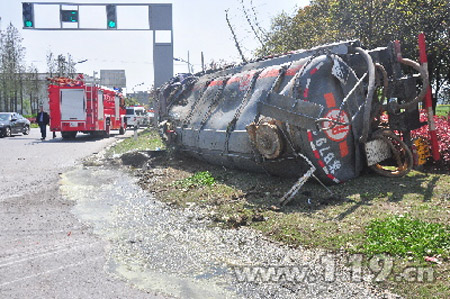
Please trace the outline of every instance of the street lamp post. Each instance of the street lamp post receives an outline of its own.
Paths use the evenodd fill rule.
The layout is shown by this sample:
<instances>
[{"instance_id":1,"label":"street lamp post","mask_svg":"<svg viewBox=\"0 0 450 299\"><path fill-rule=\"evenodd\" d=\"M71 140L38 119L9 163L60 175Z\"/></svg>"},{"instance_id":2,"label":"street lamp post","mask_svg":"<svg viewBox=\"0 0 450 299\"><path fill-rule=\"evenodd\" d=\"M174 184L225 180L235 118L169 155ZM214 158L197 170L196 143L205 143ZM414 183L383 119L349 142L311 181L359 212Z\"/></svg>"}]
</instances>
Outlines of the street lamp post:
<instances>
[{"instance_id":1,"label":"street lamp post","mask_svg":"<svg viewBox=\"0 0 450 299\"><path fill-rule=\"evenodd\" d=\"M71 62L70 58L69 56L69 59L68 68L69 66L68 73L69 78L71 75L74 79L77 72L77 71L75 67L78 64L80 64L88 61L88 59L84 59L77 62Z\"/></svg>"}]
</instances>

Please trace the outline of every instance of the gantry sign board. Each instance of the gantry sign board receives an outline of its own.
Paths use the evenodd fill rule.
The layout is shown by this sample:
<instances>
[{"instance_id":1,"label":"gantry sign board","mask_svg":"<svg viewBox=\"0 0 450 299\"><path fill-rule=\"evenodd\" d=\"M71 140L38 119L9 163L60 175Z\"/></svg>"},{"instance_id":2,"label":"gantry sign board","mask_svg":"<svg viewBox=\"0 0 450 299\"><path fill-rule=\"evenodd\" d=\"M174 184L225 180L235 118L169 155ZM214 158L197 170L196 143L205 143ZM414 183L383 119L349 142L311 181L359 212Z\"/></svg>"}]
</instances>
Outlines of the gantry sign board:
<instances>
[{"instance_id":1,"label":"gantry sign board","mask_svg":"<svg viewBox=\"0 0 450 299\"><path fill-rule=\"evenodd\" d=\"M23 29L38 30L83 30L136 31L149 30L153 31L153 52L154 78L154 86L158 87L173 77L173 40L172 17L172 4L128 3L93 3L23 2ZM147 11L145 15L146 20L140 20L140 24L146 24L142 27L121 26L121 14L117 12L122 9L133 8ZM92 27L89 22L93 15L95 19L105 19L104 23L100 26ZM38 23L44 18L48 19L53 17L56 22L51 25L41 25L45 22ZM51 9L45 11L53 11L55 15L48 15L42 16L44 6ZM171 35L161 43L157 40L158 36L166 36ZM126 19L122 19L122 23L126 23Z\"/></svg>"},{"instance_id":2,"label":"gantry sign board","mask_svg":"<svg viewBox=\"0 0 450 299\"><path fill-rule=\"evenodd\" d=\"M125 70L100 70L100 84L107 87L112 88L125 88L126 86L126 81Z\"/></svg>"}]
</instances>

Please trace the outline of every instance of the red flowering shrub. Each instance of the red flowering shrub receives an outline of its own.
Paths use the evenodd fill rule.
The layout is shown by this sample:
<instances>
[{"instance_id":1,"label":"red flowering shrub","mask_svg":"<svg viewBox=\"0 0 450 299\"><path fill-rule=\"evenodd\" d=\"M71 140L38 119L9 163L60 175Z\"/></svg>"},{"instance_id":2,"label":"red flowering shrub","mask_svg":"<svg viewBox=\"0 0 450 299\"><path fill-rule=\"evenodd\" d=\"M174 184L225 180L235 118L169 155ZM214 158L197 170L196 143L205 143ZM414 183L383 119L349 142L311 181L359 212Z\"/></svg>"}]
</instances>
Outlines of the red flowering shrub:
<instances>
[{"instance_id":1,"label":"red flowering shrub","mask_svg":"<svg viewBox=\"0 0 450 299\"><path fill-rule=\"evenodd\" d=\"M436 131L440 155L445 165L450 166L450 120L448 117L438 116L434 116ZM428 124L420 128L411 132L412 138L421 137L428 141L430 141L431 138L429 133ZM423 109L420 114L420 120L424 122L427 121L427 115Z\"/></svg>"}]
</instances>

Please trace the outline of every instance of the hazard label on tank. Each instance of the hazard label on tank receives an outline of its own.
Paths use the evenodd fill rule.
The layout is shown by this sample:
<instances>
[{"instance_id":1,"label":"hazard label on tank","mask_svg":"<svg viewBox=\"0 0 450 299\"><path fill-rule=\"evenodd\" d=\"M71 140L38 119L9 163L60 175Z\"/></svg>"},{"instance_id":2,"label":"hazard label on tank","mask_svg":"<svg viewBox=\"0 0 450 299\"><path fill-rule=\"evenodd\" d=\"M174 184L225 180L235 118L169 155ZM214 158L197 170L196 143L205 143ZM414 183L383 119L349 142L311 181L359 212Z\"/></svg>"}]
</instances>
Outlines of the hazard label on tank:
<instances>
[{"instance_id":1,"label":"hazard label on tank","mask_svg":"<svg viewBox=\"0 0 450 299\"><path fill-rule=\"evenodd\" d=\"M327 137L332 140L336 142L342 141L347 137L350 130L350 125L342 125L342 123L349 123L349 118L346 112L342 110L337 109L333 109L328 111L324 118L328 118L339 123L337 123L330 121L326 121L322 123L322 128Z\"/></svg>"}]
</instances>

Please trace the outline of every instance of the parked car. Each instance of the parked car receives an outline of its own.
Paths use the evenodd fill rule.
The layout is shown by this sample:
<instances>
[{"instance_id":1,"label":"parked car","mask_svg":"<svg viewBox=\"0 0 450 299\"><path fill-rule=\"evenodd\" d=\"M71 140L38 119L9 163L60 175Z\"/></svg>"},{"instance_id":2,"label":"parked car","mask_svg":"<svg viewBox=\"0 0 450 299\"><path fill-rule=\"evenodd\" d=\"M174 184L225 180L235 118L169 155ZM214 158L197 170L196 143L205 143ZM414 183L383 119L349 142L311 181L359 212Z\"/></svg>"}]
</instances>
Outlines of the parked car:
<instances>
[{"instance_id":1,"label":"parked car","mask_svg":"<svg viewBox=\"0 0 450 299\"><path fill-rule=\"evenodd\" d=\"M14 112L0 112L0 137L8 137L14 134L21 133L24 135L28 135L30 131L30 121L28 120L18 113Z\"/></svg>"}]
</instances>

